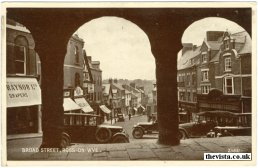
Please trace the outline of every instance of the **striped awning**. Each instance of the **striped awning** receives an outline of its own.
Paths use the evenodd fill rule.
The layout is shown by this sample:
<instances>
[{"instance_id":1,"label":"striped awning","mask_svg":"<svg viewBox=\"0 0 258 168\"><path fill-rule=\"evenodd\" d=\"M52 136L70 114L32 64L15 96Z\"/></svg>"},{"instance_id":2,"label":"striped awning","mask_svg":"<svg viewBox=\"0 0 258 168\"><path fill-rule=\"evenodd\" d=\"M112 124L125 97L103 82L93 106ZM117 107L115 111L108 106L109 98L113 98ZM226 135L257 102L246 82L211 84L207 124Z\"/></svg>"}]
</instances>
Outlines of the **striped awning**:
<instances>
[{"instance_id":1,"label":"striped awning","mask_svg":"<svg viewBox=\"0 0 258 168\"><path fill-rule=\"evenodd\" d=\"M101 105L100 108L103 112L108 114L111 113L111 110L106 107L105 105Z\"/></svg>"},{"instance_id":2,"label":"striped awning","mask_svg":"<svg viewBox=\"0 0 258 168\"><path fill-rule=\"evenodd\" d=\"M69 111L78 110L82 108L76 104L71 98L64 98L63 105L64 111Z\"/></svg>"},{"instance_id":3,"label":"striped awning","mask_svg":"<svg viewBox=\"0 0 258 168\"><path fill-rule=\"evenodd\" d=\"M86 113L93 112L94 111L86 100L85 98L77 98L75 99L74 99L77 105L79 105L82 109L82 111Z\"/></svg>"}]
</instances>

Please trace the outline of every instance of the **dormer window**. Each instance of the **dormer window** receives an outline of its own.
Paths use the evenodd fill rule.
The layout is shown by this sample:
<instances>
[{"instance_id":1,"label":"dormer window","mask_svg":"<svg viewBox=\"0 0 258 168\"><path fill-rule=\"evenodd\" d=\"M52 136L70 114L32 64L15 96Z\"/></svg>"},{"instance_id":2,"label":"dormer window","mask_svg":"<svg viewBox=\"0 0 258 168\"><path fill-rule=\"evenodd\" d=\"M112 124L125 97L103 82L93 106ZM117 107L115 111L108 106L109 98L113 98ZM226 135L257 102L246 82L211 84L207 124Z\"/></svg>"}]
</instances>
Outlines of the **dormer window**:
<instances>
[{"instance_id":1,"label":"dormer window","mask_svg":"<svg viewBox=\"0 0 258 168\"><path fill-rule=\"evenodd\" d=\"M229 57L225 58L225 71L231 71L231 59L232 58Z\"/></svg>"},{"instance_id":2,"label":"dormer window","mask_svg":"<svg viewBox=\"0 0 258 168\"><path fill-rule=\"evenodd\" d=\"M208 59L207 57L207 53L205 52L203 52L202 55L202 63L207 63Z\"/></svg>"},{"instance_id":3,"label":"dormer window","mask_svg":"<svg viewBox=\"0 0 258 168\"><path fill-rule=\"evenodd\" d=\"M227 36L224 40L224 46L225 50L228 50L230 45L230 40Z\"/></svg>"}]
</instances>

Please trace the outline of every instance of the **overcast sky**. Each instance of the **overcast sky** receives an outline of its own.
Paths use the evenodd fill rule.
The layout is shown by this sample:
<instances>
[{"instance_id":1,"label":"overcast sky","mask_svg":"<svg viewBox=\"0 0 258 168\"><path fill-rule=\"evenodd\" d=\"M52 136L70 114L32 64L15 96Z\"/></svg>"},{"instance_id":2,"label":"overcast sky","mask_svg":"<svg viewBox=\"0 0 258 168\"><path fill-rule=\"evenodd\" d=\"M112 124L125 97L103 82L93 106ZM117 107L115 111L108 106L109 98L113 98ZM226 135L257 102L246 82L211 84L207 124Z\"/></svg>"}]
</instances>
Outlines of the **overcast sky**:
<instances>
[{"instance_id":1,"label":"overcast sky","mask_svg":"<svg viewBox=\"0 0 258 168\"><path fill-rule=\"evenodd\" d=\"M147 36L138 26L131 22L122 18L112 17L102 17L86 23L75 32L85 41L84 47L88 56L92 56L92 60L100 61L100 67L102 70L102 75L103 79L113 78L134 79L146 79L155 80L155 61L150 48L150 43ZM224 31L227 29L233 33L244 30L235 23L221 18L207 18L195 22L186 29L183 35L182 40L183 43L192 43L200 46L204 39L207 30L215 30Z\"/></svg>"}]
</instances>

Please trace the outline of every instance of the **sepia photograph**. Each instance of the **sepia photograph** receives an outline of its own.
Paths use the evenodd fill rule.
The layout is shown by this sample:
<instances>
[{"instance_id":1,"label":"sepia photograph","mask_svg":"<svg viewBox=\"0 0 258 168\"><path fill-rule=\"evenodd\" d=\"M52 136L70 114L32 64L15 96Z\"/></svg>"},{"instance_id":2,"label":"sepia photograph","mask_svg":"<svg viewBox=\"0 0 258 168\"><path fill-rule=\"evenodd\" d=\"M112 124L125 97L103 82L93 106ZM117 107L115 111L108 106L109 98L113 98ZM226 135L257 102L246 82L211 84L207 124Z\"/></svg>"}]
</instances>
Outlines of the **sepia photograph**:
<instances>
[{"instance_id":1,"label":"sepia photograph","mask_svg":"<svg viewBox=\"0 0 258 168\"><path fill-rule=\"evenodd\" d=\"M40 2L36 3L20 2L2 2L2 15L1 89L1 132L2 166L23 165L96 165L104 163L108 165L182 165L245 165L252 166L256 164L256 58L256 2L102 2L61 3Z\"/></svg>"}]
</instances>

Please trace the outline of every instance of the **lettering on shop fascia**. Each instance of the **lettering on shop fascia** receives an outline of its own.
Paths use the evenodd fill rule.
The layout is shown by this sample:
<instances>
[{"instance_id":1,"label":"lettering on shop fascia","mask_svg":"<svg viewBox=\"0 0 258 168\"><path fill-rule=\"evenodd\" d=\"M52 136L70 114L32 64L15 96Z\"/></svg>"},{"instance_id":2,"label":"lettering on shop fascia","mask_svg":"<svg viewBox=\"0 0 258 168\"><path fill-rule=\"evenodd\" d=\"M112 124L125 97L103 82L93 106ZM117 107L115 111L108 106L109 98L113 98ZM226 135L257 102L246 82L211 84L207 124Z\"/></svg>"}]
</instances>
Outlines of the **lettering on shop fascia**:
<instances>
[{"instance_id":1,"label":"lettering on shop fascia","mask_svg":"<svg viewBox=\"0 0 258 168\"><path fill-rule=\"evenodd\" d=\"M21 90L19 91L32 90L36 90L37 86L38 85L33 83L31 84L10 84L8 82L6 86L8 91L17 91Z\"/></svg>"}]
</instances>

